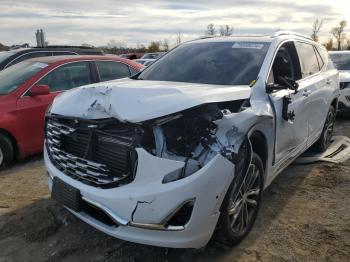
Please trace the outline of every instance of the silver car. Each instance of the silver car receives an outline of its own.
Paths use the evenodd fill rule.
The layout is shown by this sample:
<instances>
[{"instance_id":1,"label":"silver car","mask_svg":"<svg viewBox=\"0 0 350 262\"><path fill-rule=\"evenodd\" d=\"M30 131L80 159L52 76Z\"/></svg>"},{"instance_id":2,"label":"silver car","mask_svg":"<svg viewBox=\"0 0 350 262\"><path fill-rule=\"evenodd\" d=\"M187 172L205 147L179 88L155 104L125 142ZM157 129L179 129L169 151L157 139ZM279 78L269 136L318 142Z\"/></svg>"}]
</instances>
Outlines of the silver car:
<instances>
[{"instance_id":1,"label":"silver car","mask_svg":"<svg viewBox=\"0 0 350 262\"><path fill-rule=\"evenodd\" d=\"M335 67L339 70L340 86L340 92L341 94L339 100L339 110L343 113L350 113L350 51L332 51L330 52L329 52L331 60L332 60L335 65Z\"/></svg>"}]
</instances>

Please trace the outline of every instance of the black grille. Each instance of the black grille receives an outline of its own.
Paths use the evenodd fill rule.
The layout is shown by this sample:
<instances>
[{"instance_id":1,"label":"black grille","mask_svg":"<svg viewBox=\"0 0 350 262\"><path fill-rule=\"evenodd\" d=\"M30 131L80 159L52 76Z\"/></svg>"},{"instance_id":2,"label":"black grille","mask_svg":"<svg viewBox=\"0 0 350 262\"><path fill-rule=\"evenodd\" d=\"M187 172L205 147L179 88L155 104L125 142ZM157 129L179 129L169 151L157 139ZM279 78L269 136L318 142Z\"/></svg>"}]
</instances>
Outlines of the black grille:
<instances>
[{"instance_id":1,"label":"black grille","mask_svg":"<svg viewBox=\"0 0 350 262\"><path fill-rule=\"evenodd\" d=\"M46 122L46 144L49 157L53 164L60 170L67 175L84 183L103 188L115 187L124 184L129 183L133 179L135 172L136 155L135 148L137 141L138 134L143 133L139 126L129 124L125 124L113 119L94 121L89 120L61 118L50 116Z\"/></svg>"}]
</instances>

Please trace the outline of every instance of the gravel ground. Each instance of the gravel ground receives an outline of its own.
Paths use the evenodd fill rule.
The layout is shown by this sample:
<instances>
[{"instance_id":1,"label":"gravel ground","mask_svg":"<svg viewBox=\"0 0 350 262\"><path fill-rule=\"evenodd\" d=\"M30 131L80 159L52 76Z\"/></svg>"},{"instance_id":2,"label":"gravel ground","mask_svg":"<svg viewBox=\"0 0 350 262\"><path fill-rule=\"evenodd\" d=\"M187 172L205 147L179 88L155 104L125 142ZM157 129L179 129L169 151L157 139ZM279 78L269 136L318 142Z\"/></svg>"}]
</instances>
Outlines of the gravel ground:
<instances>
[{"instance_id":1,"label":"gravel ground","mask_svg":"<svg viewBox=\"0 0 350 262\"><path fill-rule=\"evenodd\" d=\"M308 165L293 165L283 172L264 193L263 202L257 221L251 233L242 243L233 248L227 248L212 242L200 250L180 250L152 247L127 242L112 238L98 231L75 218L59 205L52 201L47 188L45 170L41 156L36 156L0 172L0 261L162 261L322 261L349 261L350 257L350 160L342 164L321 163ZM350 118L337 120L336 135L350 135Z\"/></svg>"}]
</instances>

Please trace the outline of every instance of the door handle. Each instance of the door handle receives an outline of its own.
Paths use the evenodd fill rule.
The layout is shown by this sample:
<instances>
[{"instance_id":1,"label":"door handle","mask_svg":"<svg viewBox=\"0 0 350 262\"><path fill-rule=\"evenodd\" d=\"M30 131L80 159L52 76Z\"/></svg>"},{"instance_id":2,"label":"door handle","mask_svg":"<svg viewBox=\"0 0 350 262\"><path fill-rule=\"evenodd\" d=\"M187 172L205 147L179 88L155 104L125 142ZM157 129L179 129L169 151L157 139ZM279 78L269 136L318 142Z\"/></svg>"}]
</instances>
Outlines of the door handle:
<instances>
[{"instance_id":1,"label":"door handle","mask_svg":"<svg viewBox=\"0 0 350 262\"><path fill-rule=\"evenodd\" d=\"M326 82L327 86L328 85L332 84L332 80L331 79L327 79Z\"/></svg>"},{"instance_id":2,"label":"door handle","mask_svg":"<svg viewBox=\"0 0 350 262\"><path fill-rule=\"evenodd\" d=\"M302 92L302 96L307 97L311 94L311 91L309 90L305 90Z\"/></svg>"}]
</instances>

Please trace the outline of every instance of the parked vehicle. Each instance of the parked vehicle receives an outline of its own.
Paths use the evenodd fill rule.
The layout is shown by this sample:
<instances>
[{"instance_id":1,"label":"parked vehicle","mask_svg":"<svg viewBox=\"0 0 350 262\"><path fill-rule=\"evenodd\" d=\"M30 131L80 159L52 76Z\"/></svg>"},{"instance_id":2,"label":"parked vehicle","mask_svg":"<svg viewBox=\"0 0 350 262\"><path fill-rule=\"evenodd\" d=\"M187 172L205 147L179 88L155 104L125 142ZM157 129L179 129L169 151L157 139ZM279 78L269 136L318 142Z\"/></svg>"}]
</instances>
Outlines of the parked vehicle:
<instances>
[{"instance_id":1,"label":"parked vehicle","mask_svg":"<svg viewBox=\"0 0 350 262\"><path fill-rule=\"evenodd\" d=\"M50 46L46 47L21 48L8 51L0 52L0 70L4 69L20 62L26 60L33 58L50 56L71 55L103 55L102 51L87 47L80 47L58 46Z\"/></svg>"},{"instance_id":2,"label":"parked vehicle","mask_svg":"<svg viewBox=\"0 0 350 262\"><path fill-rule=\"evenodd\" d=\"M119 55L119 57L128 59L132 60L141 58L143 55L143 53L126 53L128 54L123 54Z\"/></svg>"},{"instance_id":3,"label":"parked vehicle","mask_svg":"<svg viewBox=\"0 0 350 262\"><path fill-rule=\"evenodd\" d=\"M146 53L140 58L143 59L151 59L155 60L159 58L165 54L165 52L154 52L152 53Z\"/></svg>"},{"instance_id":4,"label":"parked vehicle","mask_svg":"<svg viewBox=\"0 0 350 262\"><path fill-rule=\"evenodd\" d=\"M80 219L111 236L139 243L177 248L199 248L207 244L215 231L215 238L229 245L237 244L249 233L256 219L261 202L262 192L282 170L312 145L320 151L324 151L330 143L339 95L338 72L333 66L324 47L306 37L291 32L279 32L273 36L255 37L231 37L202 39L181 44L131 79L112 81L103 86L94 85L72 90L56 98L46 116L46 140L44 157L53 198L61 203Z\"/></svg>"},{"instance_id":5,"label":"parked vehicle","mask_svg":"<svg viewBox=\"0 0 350 262\"><path fill-rule=\"evenodd\" d=\"M76 87L88 84L120 78L128 77L134 74L140 70L142 66L134 62L117 57L99 56L57 56L53 57L44 57L23 61L0 72L0 167L3 167L17 157L21 159L28 155L42 152L43 148L44 134L44 115L47 107L57 95L63 91Z\"/></svg>"},{"instance_id":6,"label":"parked vehicle","mask_svg":"<svg viewBox=\"0 0 350 262\"><path fill-rule=\"evenodd\" d=\"M345 112L350 113L350 51L331 51L333 52L329 52L331 58L334 63L336 68L339 70L340 84L341 95L339 99L339 111L345 113Z\"/></svg>"},{"instance_id":7,"label":"parked vehicle","mask_svg":"<svg viewBox=\"0 0 350 262\"><path fill-rule=\"evenodd\" d=\"M145 66L146 67L152 64L156 59L135 59L134 61Z\"/></svg>"}]
</instances>

